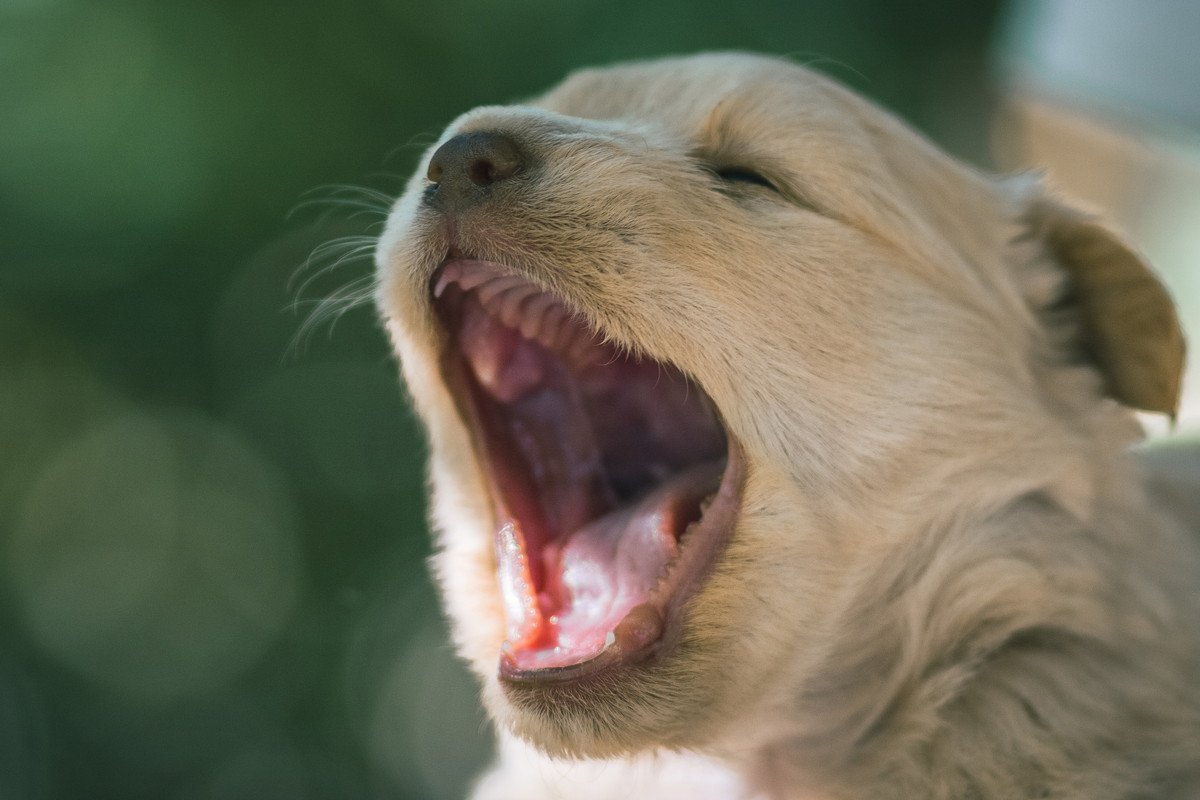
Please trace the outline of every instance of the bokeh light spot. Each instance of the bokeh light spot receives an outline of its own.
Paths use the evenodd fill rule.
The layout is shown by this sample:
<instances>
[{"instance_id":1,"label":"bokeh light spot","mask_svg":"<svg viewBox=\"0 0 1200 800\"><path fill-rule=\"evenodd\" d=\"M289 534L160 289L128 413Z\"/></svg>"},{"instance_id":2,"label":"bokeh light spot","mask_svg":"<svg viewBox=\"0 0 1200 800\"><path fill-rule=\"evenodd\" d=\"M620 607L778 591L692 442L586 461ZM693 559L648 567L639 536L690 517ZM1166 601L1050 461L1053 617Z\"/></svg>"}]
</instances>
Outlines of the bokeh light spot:
<instances>
[{"instance_id":1,"label":"bokeh light spot","mask_svg":"<svg viewBox=\"0 0 1200 800\"><path fill-rule=\"evenodd\" d=\"M421 785L429 798L449 800L465 796L491 756L490 730L479 701L479 687L462 662L454 656L444 626L435 623L425 625L410 638L406 648L381 686L374 715L370 722L370 751L378 763L402 786Z\"/></svg>"},{"instance_id":2,"label":"bokeh light spot","mask_svg":"<svg viewBox=\"0 0 1200 800\"><path fill-rule=\"evenodd\" d=\"M0 451L4 457L0 459L0 547L15 526L15 512L37 474L38 469L66 443L102 421L124 414L129 404L113 389L104 383L64 339L11 308L0 305L0 339L5 345L0 351Z\"/></svg>"},{"instance_id":3,"label":"bokeh light spot","mask_svg":"<svg viewBox=\"0 0 1200 800\"><path fill-rule=\"evenodd\" d=\"M233 434L201 416L181 414L120 418L70 443L43 469L27 498L9 549L7 564L27 625L46 652L87 677L123 694L151 700L165 700L221 687L257 660L285 623L301 589L292 507L274 467Z\"/></svg>"}]
</instances>

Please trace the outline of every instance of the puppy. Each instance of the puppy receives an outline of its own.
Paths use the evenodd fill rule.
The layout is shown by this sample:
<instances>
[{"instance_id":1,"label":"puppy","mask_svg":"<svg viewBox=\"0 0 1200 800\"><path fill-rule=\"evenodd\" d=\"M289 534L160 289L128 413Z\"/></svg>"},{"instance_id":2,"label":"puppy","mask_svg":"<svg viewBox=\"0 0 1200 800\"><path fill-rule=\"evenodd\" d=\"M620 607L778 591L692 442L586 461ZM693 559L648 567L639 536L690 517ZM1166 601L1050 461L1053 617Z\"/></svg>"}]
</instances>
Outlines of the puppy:
<instances>
[{"instance_id":1,"label":"puppy","mask_svg":"<svg viewBox=\"0 0 1200 800\"><path fill-rule=\"evenodd\" d=\"M460 652L482 681L484 703L500 729L500 762L477 784L476 798L1200 798L1200 544L1156 494L1196 504L1200 489L1161 475L1152 485L1130 448L1141 436L1130 409L1175 412L1184 344L1168 294L1137 255L1098 222L1047 195L1033 179L989 179L946 157L892 117L821 76L780 60L724 53L583 71L529 105L477 108L452 123L395 205L378 249L378 304L430 442L435 568Z\"/></svg>"}]
</instances>

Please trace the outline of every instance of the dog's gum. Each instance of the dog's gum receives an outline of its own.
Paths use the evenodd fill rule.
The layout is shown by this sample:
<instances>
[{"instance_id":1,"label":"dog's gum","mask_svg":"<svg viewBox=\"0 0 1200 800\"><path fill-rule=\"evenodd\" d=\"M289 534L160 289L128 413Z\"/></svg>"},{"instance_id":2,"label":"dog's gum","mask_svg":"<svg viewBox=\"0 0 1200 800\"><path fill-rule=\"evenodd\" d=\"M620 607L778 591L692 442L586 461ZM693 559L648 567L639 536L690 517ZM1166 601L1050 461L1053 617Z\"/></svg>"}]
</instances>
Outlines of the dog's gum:
<instances>
[{"instance_id":1,"label":"dog's gum","mask_svg":"<svg viewBox=\"0 0 1200 800\"><path fill-rule=\"evenodd\" d=\"M649 603L642 603L631 609L613 631L614 640L623 652L631 653L650 645L661 637L664 625L663 617L659 610Z\"/></svg>"}]
</instances>

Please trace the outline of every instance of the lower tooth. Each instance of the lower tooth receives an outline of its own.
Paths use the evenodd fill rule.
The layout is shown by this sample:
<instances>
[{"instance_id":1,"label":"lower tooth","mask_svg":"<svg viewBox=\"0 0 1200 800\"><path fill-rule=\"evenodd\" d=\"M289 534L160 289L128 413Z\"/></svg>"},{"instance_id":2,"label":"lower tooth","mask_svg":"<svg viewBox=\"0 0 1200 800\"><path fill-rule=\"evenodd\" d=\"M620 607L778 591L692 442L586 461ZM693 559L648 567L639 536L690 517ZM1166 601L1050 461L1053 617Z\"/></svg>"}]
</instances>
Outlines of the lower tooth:
<instances>
[{"instance_id":1,"label":"lower tooth","mask_svg":"<svg viewBox=\"0 0 1200 800\"><path fill-rule=\"evenodd\" d=\"M604 643L604 649L608 648L614 644L616 640L615 633L612 631L608 631L605 638Z\"/></svg>"}]
</instances>

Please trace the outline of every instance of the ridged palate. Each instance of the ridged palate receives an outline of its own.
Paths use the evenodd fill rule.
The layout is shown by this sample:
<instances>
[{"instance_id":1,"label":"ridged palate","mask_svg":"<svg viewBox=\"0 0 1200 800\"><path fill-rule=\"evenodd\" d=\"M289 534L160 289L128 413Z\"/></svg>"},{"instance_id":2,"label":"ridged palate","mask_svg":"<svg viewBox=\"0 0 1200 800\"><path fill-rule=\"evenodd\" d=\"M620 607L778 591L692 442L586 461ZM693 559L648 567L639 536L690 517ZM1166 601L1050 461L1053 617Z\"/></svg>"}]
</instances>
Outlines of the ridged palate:
<instances>
[{"instance_id":1,"label":"ridged palate","mask_svg":"<svg viewBox=\"0 0 1200 800\"><path fill-rule=\"evenodd\" d=\"M454 285L463 291L472 293L492 319L555 353L574 369L588 366L601 351L594 346L599 343L599 338L580 315L570 310L560 299L525 279L489 262L457 260L446 263L435 285L434 295L439 298L449 286Z\"/></svg>"}]
</instances>

